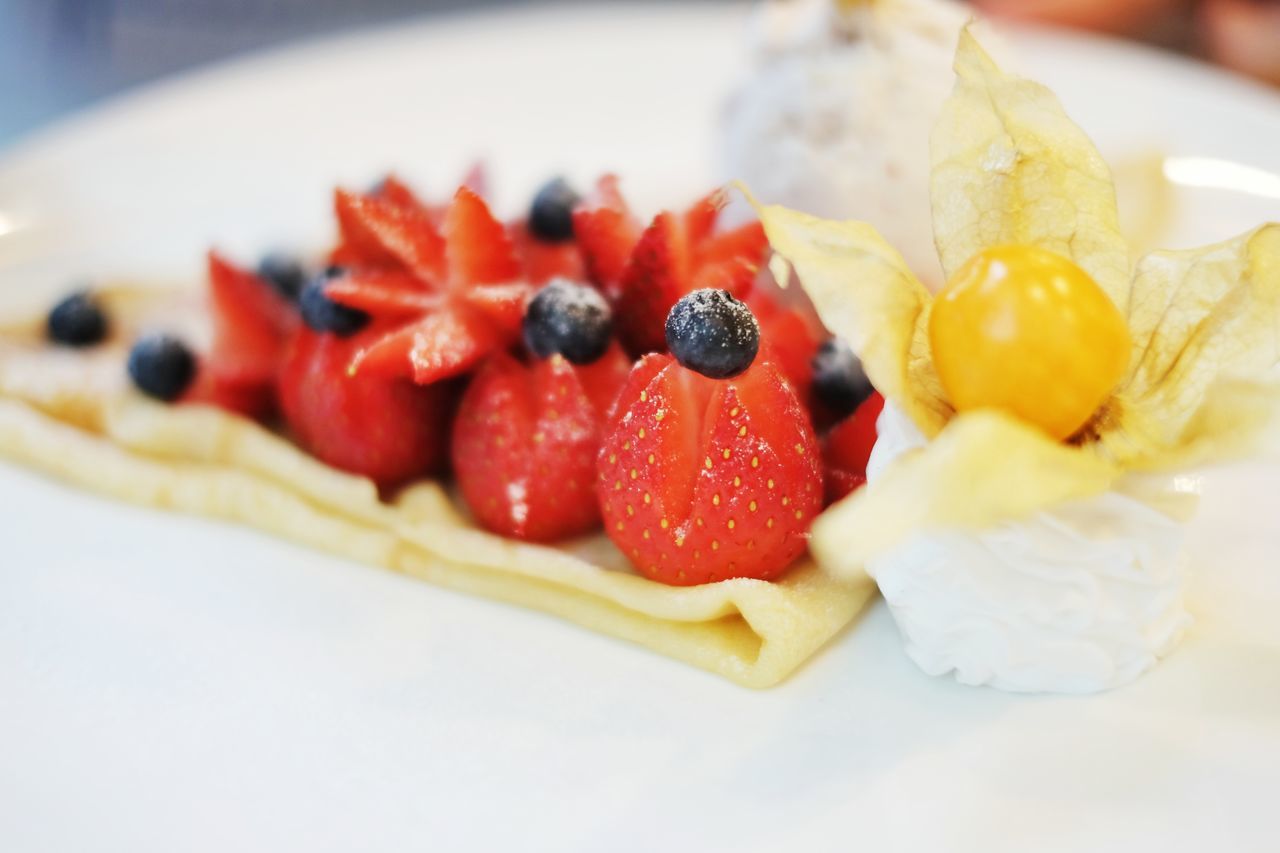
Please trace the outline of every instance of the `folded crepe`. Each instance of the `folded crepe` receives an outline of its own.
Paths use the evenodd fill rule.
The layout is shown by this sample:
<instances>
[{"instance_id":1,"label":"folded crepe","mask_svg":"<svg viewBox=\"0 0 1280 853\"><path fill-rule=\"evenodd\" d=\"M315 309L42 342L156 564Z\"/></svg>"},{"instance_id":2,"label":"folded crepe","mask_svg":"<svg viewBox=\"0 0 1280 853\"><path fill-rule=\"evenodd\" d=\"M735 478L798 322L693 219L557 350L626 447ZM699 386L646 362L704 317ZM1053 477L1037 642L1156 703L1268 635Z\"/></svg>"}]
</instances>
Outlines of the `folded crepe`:
<instances>
[{"instance_id":1,"label":"folded crepe","mask_svg":"<svg viewBox=\"0 0 1280 853\"><path fill-rule=\"evenodd\" d=\"M423 480L384 502L371 481L327 467L282 436L250 420L202 405L165 405L146 398L131 388L124 367L128 343L145 330L180 332L191 341L207 335L201 298L195 291L118 286L98 291L112 322L111 340L90 350L61 349L45 342L41 317L21 316L0 304L0 455L90 490L133 503L235 521L334 554L398 571L439 585L548 612L601 633L624 639L722 675L743 686L764 687L779 683L855 617L875 589L867 577L833 578L804 557L777 582L738 578L695 587L671 587L637 576L605 536L599 534L553 547L512 541L477 529L438 481Z\"/></svg>"}]
</instances>

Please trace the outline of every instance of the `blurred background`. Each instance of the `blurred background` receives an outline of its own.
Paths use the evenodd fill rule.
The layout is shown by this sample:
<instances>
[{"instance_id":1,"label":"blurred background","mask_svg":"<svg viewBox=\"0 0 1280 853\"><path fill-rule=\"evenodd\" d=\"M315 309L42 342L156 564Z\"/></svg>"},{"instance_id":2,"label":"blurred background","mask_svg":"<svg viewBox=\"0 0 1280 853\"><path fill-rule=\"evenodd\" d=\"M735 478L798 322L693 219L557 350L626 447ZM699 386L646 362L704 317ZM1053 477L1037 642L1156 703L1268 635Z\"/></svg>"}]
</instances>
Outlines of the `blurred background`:
<instances>
[{"instance_id":1,"label":"blurred background","mask_svg":"<svg viewBox=\"0 0 1280 853\"><path fill-rule=\"evenodd\" d=\"M433 14L449 14L478 9L536 5L543 0L0 0L0 148L66 112L131 86L204 63L286 41ZM971 0L973 5L987 14L1095 30L1195 55L1274 84L1280 84L1280 0Z\"/></svg>"}]
</instances>

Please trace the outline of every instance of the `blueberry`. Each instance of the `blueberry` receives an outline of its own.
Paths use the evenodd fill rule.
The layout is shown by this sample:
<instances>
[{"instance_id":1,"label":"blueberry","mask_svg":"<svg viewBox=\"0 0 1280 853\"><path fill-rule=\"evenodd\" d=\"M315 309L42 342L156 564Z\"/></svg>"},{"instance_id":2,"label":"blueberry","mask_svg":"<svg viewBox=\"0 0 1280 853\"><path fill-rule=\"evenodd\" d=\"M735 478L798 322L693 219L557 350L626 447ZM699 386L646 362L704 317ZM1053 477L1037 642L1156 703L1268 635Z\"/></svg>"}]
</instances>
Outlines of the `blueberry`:
<instances>
[{"instance_id":1,"label":"blueberry","mask_svg":"<svg viewBox=\"0 0 1280 853\"><path fill-rule=\"evenodd\" d=\"M99 303L89 291L83 290L67 296L52 309L47 320L47 335L52 342L75 347L84 347L99 343L105 338L108 331L108 321Z\"/></svg>"},{"instance_id":2,"label":"blueberry","mask_svg":"<svg viewBox=\"0 0 1280 853\"><path fill-rule=\"evenodd\" d=\"M344 306L328 298L324 291L330 281L346 274L344 268L330 266L310 281L303 289L299 300L302 317L307 326L320 333L332 333L340 337L348 337L362 329L370 320L369 315L360 310Z\"/></svg>"},{"instance_id":3,"label":"blueberry","mask_svg":"<svg viewBox=\"0 0 1280 853\"><path fill-rule=\"evenodd\" d=\"M612 335L612 313L603 297L592 287L557 277L541 289L529 303L523 323L524 339L529 350L542 359L558 353L574 364L584 365L596 361L607 351Z\"/></svg>"},{"instance_id":4,"label":"blueberry","mask_svg":"<svg viewBox=\"0 0 1280 853\"><path fill-rule=\"evenodd\" d=\"M862 367L861 361L843 339L832 337L821 344L812 360L814 392L818 399L838 417L842 418L852 413L874 390Z\"/></svg>"},{"instance_id":5,"label":"blueberry","mask_svg":"<svg viewBox=\"0 0 1280 853\"><path fill-rule=\"evenodd\" d=\"M542 187L534 197L528 217L528 227L533 236L545 242L564 242L572 239L574 235L573 229L572 212L574 207L580 200L579 194L562 178L555 178Z\"/></svg>"},{"instance_id":6,"label":"blueberry","mask_svg":"<svg viewBox=\"0 0 1280 853\"><path fill-rule=\"evenodd\" d=\"M739 375L750 367L759 350L759 327L750 309L726 291L703 289L694 291L681 298L670 311L664 326L668 349L681 365L711 378L724 379Z\"/></svg>"},{"instance_id":7,"label":"blueberry","mask_svg":"<svg viewBox=\"0 0 1280 853\"><path fill-rule=\"evenodd\" d=\"M260 261L256 273L266 281L282 296L291 301L297 301L306 280L306 273L302 264L296 257L282 252L269 252Z\"/></svg>"},{"instance_id":8,"label":"blueberry","mask_svg":"<svg viewBox=\"0 0 1280 853\"><path fill-rule=\"evenodd\" d=\"M172 401L180 397L193 380L196 369L196 360L190 349L179 339L163 334L152 334L140 338L134 345L128 356L127 370L135 385L145 394L164 401Z\"/></svg>"}]
</instances>

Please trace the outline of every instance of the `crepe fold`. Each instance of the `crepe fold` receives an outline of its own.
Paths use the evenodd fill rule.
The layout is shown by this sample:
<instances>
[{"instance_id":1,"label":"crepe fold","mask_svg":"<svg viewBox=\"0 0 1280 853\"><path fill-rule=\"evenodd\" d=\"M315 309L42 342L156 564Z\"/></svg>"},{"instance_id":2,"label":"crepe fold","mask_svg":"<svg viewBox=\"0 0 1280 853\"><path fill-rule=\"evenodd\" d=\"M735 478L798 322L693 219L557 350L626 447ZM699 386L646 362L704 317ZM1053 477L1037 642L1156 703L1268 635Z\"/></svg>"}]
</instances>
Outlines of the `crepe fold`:
<instances>
[{"instance_id":1,"label":"crepe fold","mask_svg":"<svg viewBox=\"0 0 1280 853\"><path fill-rule=\"evenodd\" d=\"M805 558L776 583L739 578L695 587L670 587L635 575L605 536L598 535L554 547L516 542L482 531L470 523L438 481L421 481L387 502L380 499L373 482L328 468L279 435L251 421L207 406L157 404L132 391L124 377L124 346L112 342L90 352L55 349L43 343L33 322L0 322L0 456L92 491L136 504L236 522L332 554L383 567L448 588L543 611L598 632L635 643L718 674L745 687L768 687L784 679L854 619L875 590L868 578L833 578ZM193 314L191 296L117 288L104 291L119 341L127 341L141 328L182 326Z\"/></svg>"}]
</instances>

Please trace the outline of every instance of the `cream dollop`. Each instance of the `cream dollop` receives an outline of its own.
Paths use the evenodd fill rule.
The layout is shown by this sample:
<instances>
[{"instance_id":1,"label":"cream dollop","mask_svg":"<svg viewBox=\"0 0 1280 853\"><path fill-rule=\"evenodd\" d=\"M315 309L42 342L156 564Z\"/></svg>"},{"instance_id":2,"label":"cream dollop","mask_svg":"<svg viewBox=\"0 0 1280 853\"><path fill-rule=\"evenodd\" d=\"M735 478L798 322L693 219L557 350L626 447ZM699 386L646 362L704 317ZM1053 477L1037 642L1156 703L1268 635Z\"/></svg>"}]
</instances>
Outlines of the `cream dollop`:
<instances>
[{"instance_id":1,"label":"cream dollop","mask_svg":"<svg viewBox=\"0 0 1280 853\"><path fill-rule=\"evenodd\" d=\"M1183 524L1144 501L1118 490L979 531L951 530L921 533L872 561L867 570L877 582L902 633L909 656L929 675L953 672L960 683L1024 692L1092 693L1130 682L1175 648L1190 620L1183 603L1188 574L1182 554ZM877 423L879 437L867 467L871 483L900 455L925 444L925 439L902 411L889 403ZM1185 494L1198 490L1198 482L1172 477L1160 490L1145 481L1139 490L1145 494Z\"/></svg>"},{"instance_id":2,"label":"cream dollop","mask_svg":"<svg viewBox=\"0 0 1280 853\"><path fill-rule=\"evenodd\" d=\"M781 204L826 218L863 220L873 223L928 284L941 284L941 273L932 239L929 191L929 133L955 78L950 67L958 36L970 13L959 5L941 0L870 0L842 8L832 0L773 0L762 4L753 21L751 44L753 68L728 104L721 129L721 152L726 179L743 179L762 202Z\"/></svg>"}]
</instances>

